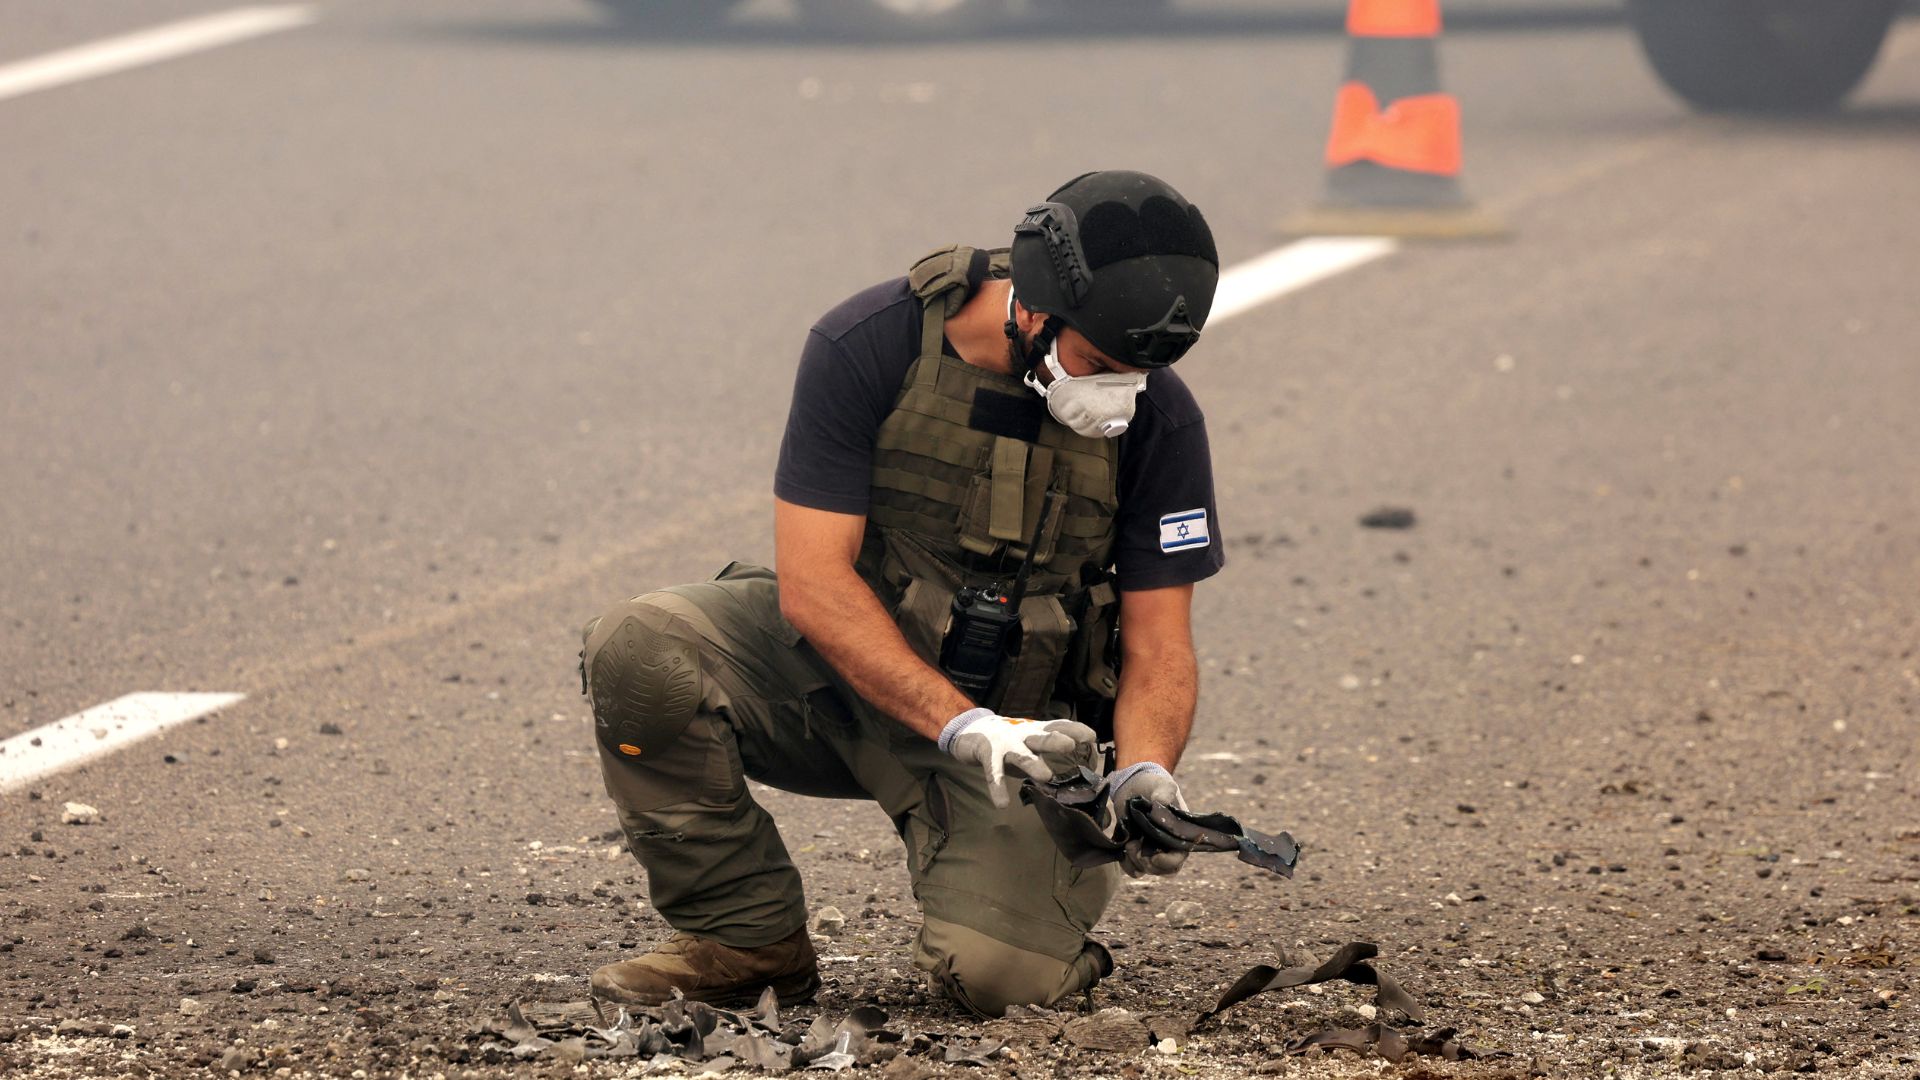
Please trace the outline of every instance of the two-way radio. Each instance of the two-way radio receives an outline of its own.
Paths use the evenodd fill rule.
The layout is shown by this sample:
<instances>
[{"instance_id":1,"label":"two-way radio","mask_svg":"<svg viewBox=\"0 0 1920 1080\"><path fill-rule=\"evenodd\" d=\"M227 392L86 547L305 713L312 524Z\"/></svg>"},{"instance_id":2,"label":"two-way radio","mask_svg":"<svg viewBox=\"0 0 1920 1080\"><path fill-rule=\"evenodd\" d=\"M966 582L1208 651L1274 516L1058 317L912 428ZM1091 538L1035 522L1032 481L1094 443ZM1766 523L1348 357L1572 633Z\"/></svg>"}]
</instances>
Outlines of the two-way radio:
<instances>
[{"instance_id":1,"label":"two-way radio","mask_svg":"<svg viewBox=\"0 0 1920 1080\"><path fill-rule=\"evenodd\" d=\"M1052 504L1053 492L1049 491L1043 498L1034 531L1010 591L1003 591L998 580L983 587L962 586L953 597L949 627L942 643L940 662L943 673L976 704L986 701L1005 659L1016 647L1019 624L1019 611Z\"/></svg>"}]
</instances>

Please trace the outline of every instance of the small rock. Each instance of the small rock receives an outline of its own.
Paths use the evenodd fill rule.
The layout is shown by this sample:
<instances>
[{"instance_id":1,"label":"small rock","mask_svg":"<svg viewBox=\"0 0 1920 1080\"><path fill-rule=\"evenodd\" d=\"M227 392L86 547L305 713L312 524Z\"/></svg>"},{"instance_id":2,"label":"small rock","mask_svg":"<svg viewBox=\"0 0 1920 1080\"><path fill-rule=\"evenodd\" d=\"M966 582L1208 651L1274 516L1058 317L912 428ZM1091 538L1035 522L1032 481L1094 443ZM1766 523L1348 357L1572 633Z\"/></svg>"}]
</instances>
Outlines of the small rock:
<instances>
[{"instance_id":1,"label":"small rock","mask_svg":"<svg viewBox=\"0 0 1920 1080\"><path fill-rule=\"evenodd\" d=\"M1197 1018L1196 1013L1164 1013L1150 1015L1143 1018L1143 1023L1147 1026L1151 1039L1156 1043L1169 1040L1178 1040L1186 1038Z\"/></svg>"},{"instance_id":2,"label":"small rock","mask_svg":"<svg viewBox=\"0 0 1920 1080\"><path fill-rule=\"evenodd\" d=\"M1145 1025L1124 1008L1109 1007L1091 1015L1076 1017L1065 1025L1065 1036L1069 1041L1082 1048L1111 1051L1134 1051L1147 1047L1150 1037Z\"/></svg>"},{"instance_id":3,"label":"small rock","mask_svg":"<svg viewBox=\"0 0 1920 1080\"><path fill-rule=\"evenodd\" d=\"M185 997L179 1000L178 1010L181 1015L190 1017L203 1015L207 1010L207 1006L202 1002L192 997Z\"/></svg>"},{"instance_id":4,"label":"small rock","mask_svg":"<svg viewBox=\"0 0 1920 1080\"><path fill-rule=\"evenodd\" d=\"M1160 1054L1169 1056L1177 1054L1180 1051L1178 1045L1174 1039L1168 1038L1160 1041L1154 1045L1154 1049Z\"/></svg>"},{"instance_id":5,"label":"small rock","mask_svg":"<svg viewBox=\"0 0 1920 1080\"><path fill-rule=\"evenodd\" d=\"M1788 960L1787 954L1783 950L1764 948L1757 951L1755 955L1756 959L1765 962L1784 962Z\"/></svg>"},{"instance_id":6,"label":"small rock","mask_svg":"<svg viewBox=\"0 0 1920 1080\"><path fill-rule=\"evenodd\" d=\"M343 729L338 725L332 722L323 722L318 729L318 733L322 735L333 736L339 736L344 734Z\"/></svg>"},{"instance_id":7,"label":"small rock","mask_svg":"<svg viewBox=\"0 0 1920 1080\"><path fill-rule=\"evenodd\" d=\"M349 868L341 873L340 880L344 882L364 882L370 880L372 872L363 868Z\"/></svg>"},{"instance_id":8,"label":"small rock","mask_svg":"<svg viewBox=\"0 0 1920 1080\"><path fill-rule=\"evenodd\" d=\"M231 1047L219 1058L218 1069L223 1073L247 1070L251 1064L251 1058L245 1050L239 1047Z\"/></svg>"},{"instance_id":9,"label":"small rock","mask_svg":"<svg viewBox=\"0 0 1920 1080\"><path fill-rule=\"evenodd\" d=\"M924 1059L901 1054L887 1063L880 1071L883 1080L927 1080L940 1074L938 1069L926 1063Z\"/></svg>"},{"instance_id":10,"label":"small rock","mask_svg":"<svg viewBox=\"0 0 1920 1080\"><path fill-rule=\"evenodd\" d=\"M1444 898L1444 902L1450 906L1461 906L1465 901L1455 892L1450 892Z\"/></svg>"},{"instance_id":11,"label":"small rock","mask_svg":"<svg viewBox=\"0 0 1920 1080\"><path fill-rule=\"evenodd\" d=\"M253 952L253 963L261 965L270 965L275 963L275 955L268 947L262 946L256 948Z\"/></svg>"},{"instance_id":12,"label":"small rock","mask_svg":"<svg viewBox=\"0 0 1920 1080\"><path fill-rule=\"evenodd\" d=\"M110 1033L110 1026L103 1022L71 1019L65 1019L57 1025L56 1034L62 1036L93 1037L104 1037Z\"/></svg>"},{"instance_id":13,"label":"small rock","mask_svg":"<svg viewBox=\"0 0 1920 1080\"><path fill-rule=\"evenodd\" d=\"M1169 904L1165 912L1169 925L1175 928L1185 929L1199 926L1205 917L1206 911L1204 905L1195 901L1178 900Z\"/></svg>"},{"instance_id":14,"label":"small rock","mask_svg":"<svg viewBox=\"0 0 1920 1080\"><path fill-rule=\"evenodd\" d=\"M1416 523L1416 515L1412 509L1403 507L1384 506L1375 509L1362 516L1358 521L1363 527L1378 529L1411 529Z\"/></svg>"},{"instance_id":15,"label":"small rock","mask_svg":"<svg viewBox=\"0 0 1920 1080\"><path fill-rule=\"evenodd\" d=\"M86 804L75 802L65 802L63 809L62 821L66 824L77 825L90 825L96 823L100 820L101 814L97 808Z\"/></svg>"},{"instance_id":16,"label":"small rock","mask_svg":"<svg viewBox=\"0 0 1920 1080\"><path fill-rule=\"evenodd\" d=\"M1544 1003L1546 999L1543 995L1537 992L1529 991L1521 996L1520 1000L1529 1005L1539 1005Z\"/></svg>"},{"instance_id":17,"label":"small rock","mask_svg":"<svg viewBox=\"0 0 1920 1080\"><path fill-rule=\"evenodd\" d=\"M830 937L835 936L843 930L846 924L846 917L837 907L829 905L821 908L816 912L813 923L814 931Z\"/></svg>"}]
</instances>

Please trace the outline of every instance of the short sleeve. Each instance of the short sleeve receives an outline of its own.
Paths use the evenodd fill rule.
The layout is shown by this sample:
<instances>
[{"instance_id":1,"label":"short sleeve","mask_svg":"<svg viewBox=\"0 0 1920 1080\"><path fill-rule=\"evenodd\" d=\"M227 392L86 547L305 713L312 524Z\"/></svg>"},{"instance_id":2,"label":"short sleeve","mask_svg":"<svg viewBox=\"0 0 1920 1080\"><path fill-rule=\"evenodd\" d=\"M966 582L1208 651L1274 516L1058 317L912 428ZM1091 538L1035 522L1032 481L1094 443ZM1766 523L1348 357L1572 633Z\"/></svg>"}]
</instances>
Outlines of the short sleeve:
<instances>
[{"instance_id":1,"label":"short sleeve","mask_svg":"<svg viewBox=\"0 0 1920 1080\"><path fill-rule=\"evenodd\" d=\"M781 500L807 507L848 514L865 515L868 506L874 444L880 426L892 405L892 391L882 385L872 364L858 364L843 344L816 330L810 333L801 353L790 410L776 465L774 492Z\"/></svg>"},{"instance_id":2,"label":"short sleeve","mask_svg":"<svg viewBox=\"0 0 1920 1080\"><path fill-rule=\"evenodd\" d=\"M1210 448L1205 423L1181 385L1172 415L1159 411L1150 429L1124 447L1114 563L1120 590L1135 591L1196 583L1222 570L1225 557L1212 477Z\"/></svg>"}]
</instances>

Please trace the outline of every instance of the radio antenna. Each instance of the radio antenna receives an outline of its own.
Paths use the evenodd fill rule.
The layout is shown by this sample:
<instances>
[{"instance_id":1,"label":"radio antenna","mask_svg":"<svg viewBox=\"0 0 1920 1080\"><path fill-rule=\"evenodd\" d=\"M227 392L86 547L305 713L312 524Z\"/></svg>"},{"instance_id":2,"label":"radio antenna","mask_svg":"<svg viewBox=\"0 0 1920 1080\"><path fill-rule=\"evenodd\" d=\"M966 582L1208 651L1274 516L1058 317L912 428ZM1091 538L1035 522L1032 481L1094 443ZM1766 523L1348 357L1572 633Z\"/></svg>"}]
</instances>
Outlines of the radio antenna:
<instances>
[{"instance_id":1,"label":"radio antenna","mask_svg":"<svg viewBox=\"0 0 1920 1080\"><path fill-rule=\"evenodd\" d=\"M1045 493L1039 511L1038 520L1019 569L1009 599L1009 615L1017 615L1026 591L1028 579L1047 522L1055 494L1050 490Z\"/></svg>"}]
</instances>

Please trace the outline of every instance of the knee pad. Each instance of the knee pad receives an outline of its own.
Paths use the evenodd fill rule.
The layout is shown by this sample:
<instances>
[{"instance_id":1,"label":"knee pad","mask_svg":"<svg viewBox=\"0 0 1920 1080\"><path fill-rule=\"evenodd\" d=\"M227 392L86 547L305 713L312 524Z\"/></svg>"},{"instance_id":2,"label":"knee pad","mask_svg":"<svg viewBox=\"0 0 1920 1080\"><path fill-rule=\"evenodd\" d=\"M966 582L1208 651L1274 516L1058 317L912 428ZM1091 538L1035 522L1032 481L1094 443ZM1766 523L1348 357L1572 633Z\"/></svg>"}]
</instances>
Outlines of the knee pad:
<instances>
[{"instance_id":1,"label":"knee pad","mask_svg":"<svg viewBox=\"0 0 1920 1080\"><path fill-rule=\"evenodd\" d=\"M697 637L665 611L639 603L602 618L591 630L582 661L598 739L619 758L640 761L677 740L693 720L702 699L702 682Z\"/></svg>"}]
</instances>

